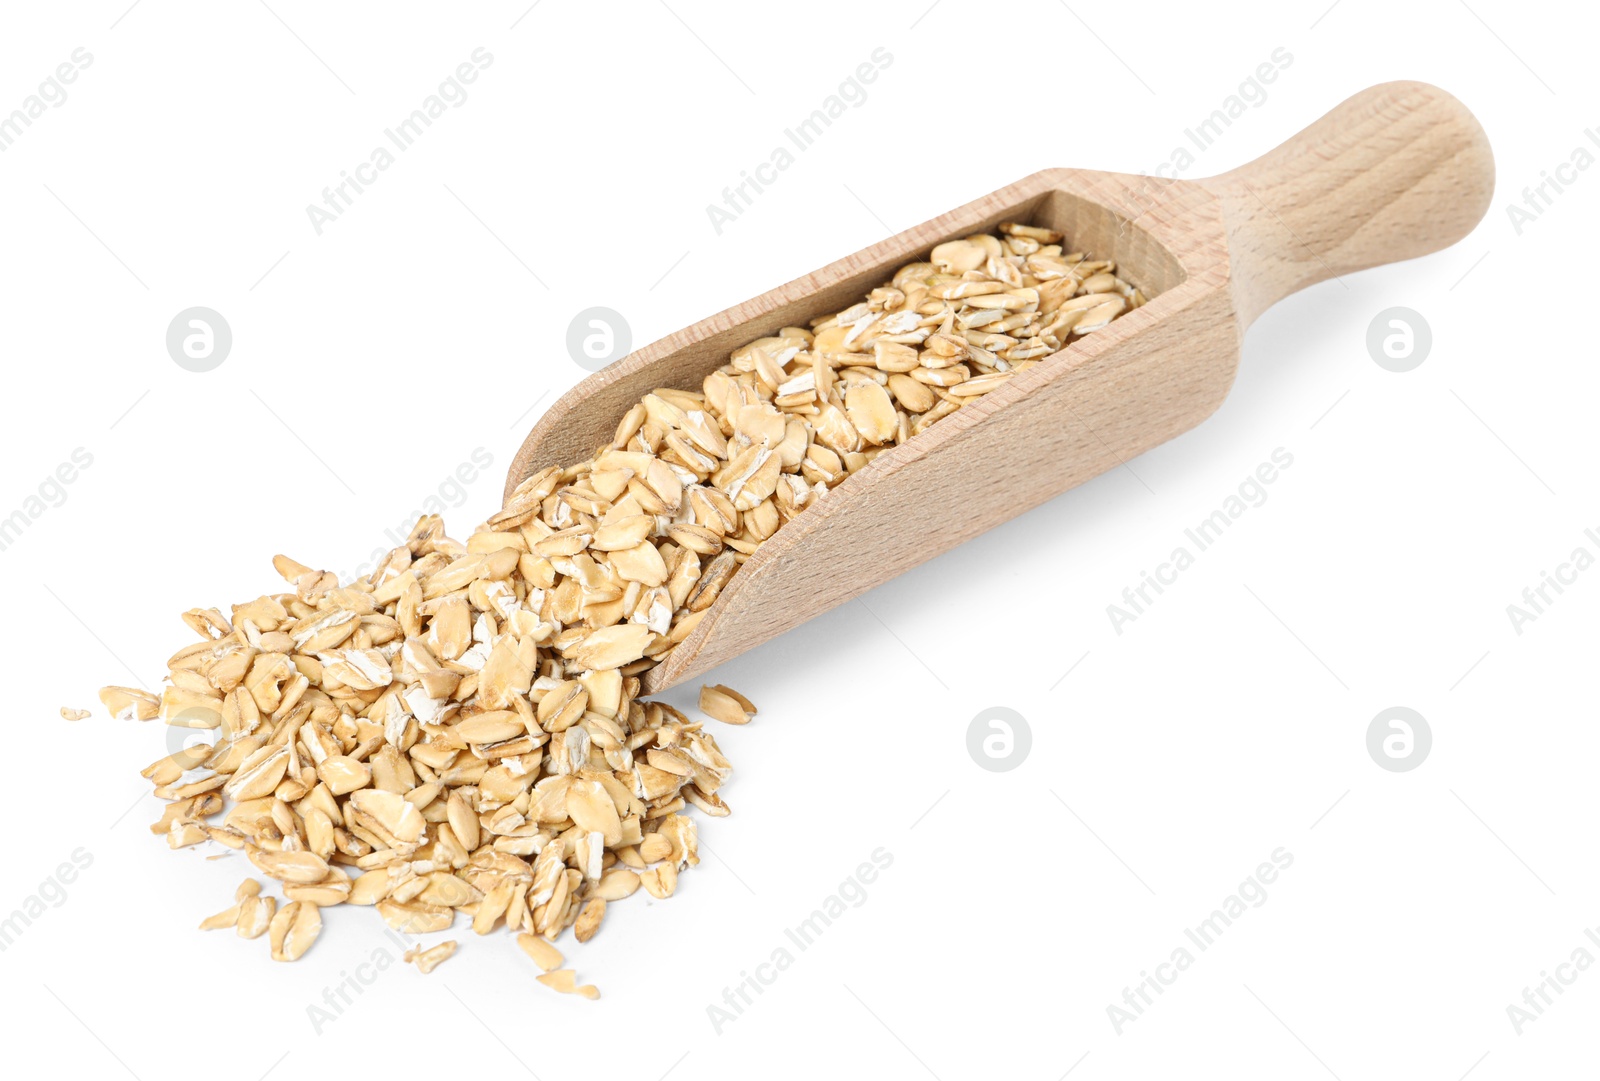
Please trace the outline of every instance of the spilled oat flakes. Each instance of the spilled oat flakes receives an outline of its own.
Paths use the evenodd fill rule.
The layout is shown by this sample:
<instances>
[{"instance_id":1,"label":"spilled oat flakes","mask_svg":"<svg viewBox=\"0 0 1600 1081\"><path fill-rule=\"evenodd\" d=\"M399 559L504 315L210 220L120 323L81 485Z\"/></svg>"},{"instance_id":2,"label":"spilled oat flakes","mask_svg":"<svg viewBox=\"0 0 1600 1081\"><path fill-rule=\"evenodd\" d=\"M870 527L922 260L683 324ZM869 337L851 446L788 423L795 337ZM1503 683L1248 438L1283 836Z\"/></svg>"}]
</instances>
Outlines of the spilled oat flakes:
<instances>
[{"instance_id":1,"label":"spilled oat flakes","mask_svg":"<svg viewBox=\"0 0 1600 1081\"><path fill-rule=\"evenodd\" d=\"M708 730L667 704L639 700L639 677L693 630L746 557L785 523L877 456L1145 300L1110 264L1063 250L1060 233L1007 222L999 233L946 242L846 310L744 345L696 391L660 388L629 409L612 440L587 461L531 475L464 544L446 537L439 517L428 516L367 575L348 583L279 555L273 563L290 588L221 610L191 610L182 617L199 638L173 655L162 694L112 685L99 696L114 716L216 731L217 743L161 757L142 772L169 806L154 827L175 849L210 841L241 851L282 889L281 903L246 879L231 906L200 925L268 939L273 959L297 960L319 937L322 907L370 905L397 931L445 932L464 914L480 936L506 926L552 988L594 999L553 943L568 927L582 943L599 931L609 905L642 889L657 899L673 895L679 873L699 863L691 806L715 818L730 810L718 793L731 768ZM757 711L739 692L717 685L701 690L700 711L724 724L745 724ZM454 954L454 940L406 955L425 973Z\"/></svg>"}]
</instances>

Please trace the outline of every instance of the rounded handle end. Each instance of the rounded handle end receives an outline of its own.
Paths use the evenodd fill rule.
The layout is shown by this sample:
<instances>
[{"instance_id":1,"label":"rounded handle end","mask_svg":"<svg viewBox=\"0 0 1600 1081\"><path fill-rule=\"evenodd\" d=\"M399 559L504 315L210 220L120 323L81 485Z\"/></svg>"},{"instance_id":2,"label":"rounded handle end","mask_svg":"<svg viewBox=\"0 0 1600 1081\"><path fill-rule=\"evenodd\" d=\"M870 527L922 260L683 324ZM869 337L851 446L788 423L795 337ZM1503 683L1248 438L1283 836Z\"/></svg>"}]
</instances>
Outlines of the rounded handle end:
<instances>
[{"instance_id":1,"label":"rounded handle end","mask_svg":"<svg viewBox=\"0 0 1600 1081\"><path fill-rule=\"evenodd\" d=\"M1369 267L1422 256L1460 241L1480 222L1490 205L1495 181L1493 154L1481 124L1459 100L1437 87L1422 82L1391 82L1370 88L1346 100L1281 146L1240 168L1202 182L1224 202L1235 304L1246 326L1276 301L1308 285Z\"/></svg>"}]
</instances>

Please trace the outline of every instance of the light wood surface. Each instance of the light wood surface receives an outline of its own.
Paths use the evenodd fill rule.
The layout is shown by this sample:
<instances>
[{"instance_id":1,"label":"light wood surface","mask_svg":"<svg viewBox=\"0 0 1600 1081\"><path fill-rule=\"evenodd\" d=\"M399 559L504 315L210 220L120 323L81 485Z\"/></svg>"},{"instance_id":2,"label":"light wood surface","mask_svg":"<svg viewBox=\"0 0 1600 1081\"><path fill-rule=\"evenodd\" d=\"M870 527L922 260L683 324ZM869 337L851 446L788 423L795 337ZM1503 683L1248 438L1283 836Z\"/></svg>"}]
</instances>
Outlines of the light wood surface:
<instances>
[{"instance_id":1,"label":"light wood surface","mask_svg":"<svg viewBox=\"0 0 1600 1081\"><path fill-rule=\"evenodd\" d=\"M650 692L685 681L1193 427L1217 409L1233 382L1243 330L1267 307L1301 288L1368 267L1424 255L1457 242L1481 220L1493 192L1493 162L1486 136L1469 111L1449 94L1423 83L1399 82L1376 86L1349 99L1278 148L1233 172L1199 182L1067 169L1040 172L668 336L590 376L555 403L530 433L509 470L506 492L537 469L581 460L609 438L626 409L657 386L696 388L738 345L847 306L941 241L990 230L1006 219L1059 229L1073 249L1116 260L1121 274L1153 299L877 458L769 539L736 574L696 630L643 679Z\"/></svg>"}]
</instances>

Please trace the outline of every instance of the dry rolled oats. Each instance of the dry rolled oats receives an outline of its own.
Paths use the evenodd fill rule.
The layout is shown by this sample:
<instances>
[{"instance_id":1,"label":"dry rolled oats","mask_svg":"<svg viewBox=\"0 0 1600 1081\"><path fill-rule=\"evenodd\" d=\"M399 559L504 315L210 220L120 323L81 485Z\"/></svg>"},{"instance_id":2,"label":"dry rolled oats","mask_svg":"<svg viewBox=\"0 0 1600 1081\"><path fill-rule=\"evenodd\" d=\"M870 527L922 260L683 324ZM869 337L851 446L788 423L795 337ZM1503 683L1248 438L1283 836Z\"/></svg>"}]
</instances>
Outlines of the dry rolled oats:
<instances>
[{"instance_id":1,"label":"dry rolled oats","mask_svg":"<svg viewBox=\"0 0 1600 1081\"><path fill-rule=\"evenodd\" d=\"M422 974L429 974L440 964L454 955L458 947L457 940L449 940L429 948L407 950L402 959L409 963L414 963Z\"/></svg>"},{"instance_id":2,"label":"dry rolled oats","mask_svg":"<svg viewBox=\"0 0 1600 1081\"><path fill-rule=\"evenodd\" d=\"M159 697L140 689L117 686L108 686L101 689L99 696L102 703L114 717L121 719L149 720L155 718L159 711Z\"/></svg>"},{"instance_id":3,"label":"dry rolled oats","mask_svg":"<svg viewBox=\"0 0 1600 1081\"><path fill-rule=\"evenodd\" d=\"M271 919L268 930L272 959L280 961L294 961L299 959L310 947L320 933L322 924L318 906L309 902L291 901L277 912Z\"/></svg>"},{"instance_id":4,"label":"dry rolled oats","mask_svg":"<svg viewBox=\"0 0 1600 1081\"><path fill-rule=\"evenodd\" d=\"M559 968L564 962L564 958L560 951L546 939L530 933L518 934L517 942L520 948L546 973Z\"/></svg>"},{"instance_id":5,"label":"dry rolled oats","mask_svg":"<svg viewBox=\"0 0 1600 1081\"><path fill-rule=\"evenodd\" d=\"M575 971L568 969L561 969L535 977L538 981L561 993L575 993L592 1001L600 997L599 989L591 985L578 985Z\"/></svg>"},{"instance_id":6,"label":"dry rolled oats","mask_svg":"<svg viewBox=\"0 0 1600 1081\"><path fill-rule=\"evenodd\" d=\"M581 943L600 931L608 905L639 892L667 899L699 855L691 805L712 818L730 813L719 792L732 770L709 731L664 703L641 701L639 677L691 633L745 560L779 529L875 458L1145 300L1109 263L1066 250L1056 231L1006 222L998 233L947 241L848 308L741 346L695 390L659 388L625 413L612 440L584 461L531 475L464 544L446 536L441 518L429 514L368 574L349 582L280 555L272 561L288 588L222 610L192 609L181 617L198 639L173 654L162 693L108 685L99 697L113 717L216 731L214 747L161 758L143 771L169 806L154 827L175 849L211 840L245 854L282 892L281 902L247 879L231 906L200 925L268 939L274 960L298 960L320 935L324 906L369 905L393 928L410 935L449 930L464 912L479 935L506 926L554 990L593 998L552 942L570 927ZM701 688L699 710L719 722L742 726L757 713L749 699L722 685ZM458 949L452 940L405 956L426 973Z\"/></svg>"},{"instance_id":7,"label":"dry rolled oats","mask_svg":"<svg viewBox=\"0 0 1600 1081\"><path fill-rule=\"evenodd\" d=\"M757 713L756 707L744 696L723 685L702 686L699 697L699 709L712 718L729 724L740 725L748 723Z\"/></svg>"}]
</instances>

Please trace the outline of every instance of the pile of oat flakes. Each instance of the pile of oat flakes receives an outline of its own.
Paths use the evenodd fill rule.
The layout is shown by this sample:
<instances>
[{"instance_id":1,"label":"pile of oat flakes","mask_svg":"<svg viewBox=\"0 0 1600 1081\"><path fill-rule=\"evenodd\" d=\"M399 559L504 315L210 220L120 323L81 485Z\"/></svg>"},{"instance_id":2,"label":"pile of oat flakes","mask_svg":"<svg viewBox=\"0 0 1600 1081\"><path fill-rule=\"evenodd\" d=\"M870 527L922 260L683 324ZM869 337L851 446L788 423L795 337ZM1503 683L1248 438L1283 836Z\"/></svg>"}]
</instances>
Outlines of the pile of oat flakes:
<instances>
[{"instance_id":1,"label":"pile of oat flakes","mask_svg":"<svg viewBox=\"0 0 1600 1081\"><path fill-rule=\"evenodd\" d=\"M281 556L273 562L289 588L233 606L183 614L198 639L174 654L162 693L107 686L100 698L114 716L213 731L217 742L162 757L142 771L169 806L153 828L175 849L211 841L244 852L261 874L281 884L281 903L248 878L229 906L200 925L269 939L273 959L297 960L317 939L325 906L370 905L399 932L445 932L464 914L480 936L506 926L555 990L599 997L593 985L580 985L553 943L569 926L580 943L597 933L609 904L640 891L666 899L699 856L691 806L714 818L729 813L719 793L731 768L706 726L664 703L639 700L639 677L692 631L745 558L788 521L880 454L1145 300L1106 263L1064 251L1058 232L1007 223L991 234L943 243L849 309L744 345L696 391L660 388L635 405L590 460L544 470L519 483L502 509L461 543L430 515L369 574L348 583ZM745 724L756 707L725 686L701 690L700 711L723 723ZM450 940L406 956L427 972L456 951Z\"/></svg>"}]
</instances>

